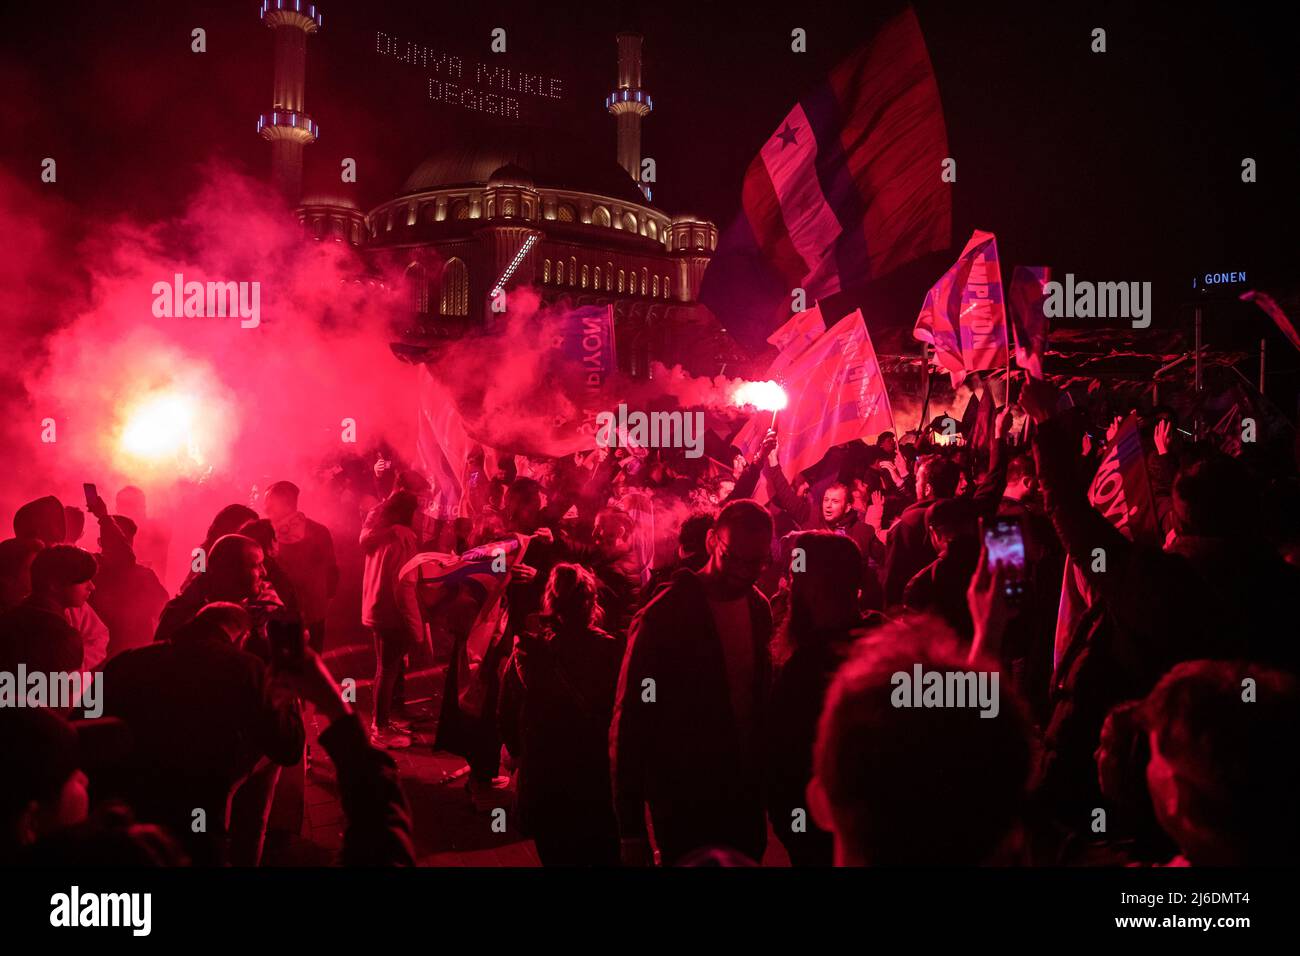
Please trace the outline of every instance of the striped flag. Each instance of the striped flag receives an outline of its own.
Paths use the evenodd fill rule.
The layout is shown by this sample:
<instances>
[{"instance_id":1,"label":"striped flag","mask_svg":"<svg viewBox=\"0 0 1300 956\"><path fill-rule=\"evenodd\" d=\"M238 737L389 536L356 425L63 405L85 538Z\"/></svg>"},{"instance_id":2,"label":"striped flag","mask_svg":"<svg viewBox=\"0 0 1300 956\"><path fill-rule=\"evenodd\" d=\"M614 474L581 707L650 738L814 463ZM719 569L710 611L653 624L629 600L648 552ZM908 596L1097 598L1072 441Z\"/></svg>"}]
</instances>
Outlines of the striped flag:
<instances>
[{"instance_id":1,"label":"striped flag","mask_svg":"<svg viewBox=\"0 0 1300 956\"><path fill-rule=\"evenodd\" d=\"M1140 434L1136 412L1131 412L1117 430L1089 487L1088 496L1090 503L1122 533L1135 542L1150 544L1159 543L1159 523L1146 465L1146 457ZM1079 623L1092 602L1084 574L1074 562L1066 557L1055 639L1054 661L1059 668Z\"/></svg>"},{"instance_id":2,"label":"striped flag","mask_svg":"<svg viewBox=\"0 0 1300 956\"><path fill-rule=\"evenodd\" d=\"M780 414L779 463L786 475L793 475L818 462L832 446L859 439L868 439L895 426L882 374L860 310L856 310L825 333L787 368L785 376L789 405Z\"/></svg>"},{"instance_id":3,"label":"striped flag","mask_svg":"<svg viewBox=\"0 0 1300 956\"><path fill-rule=\"evenodd\" d=\"M418 375L419 417L417 432L417 454L420 472L431 482L433 499L425 504L425 511L433 518L442 519L454 518L461 514L466 479L465 470L473 442L466 432L460 415L449 390L435 379L426 365L421 365Z\"/></svg>"},{"instance_id":4,"label":"striped flag","mask_svg":"<svg viewBox=\"0 0 1300 956\"><path fill-rule=\"evenodd\" d=\"M1007 326L995 235L975 229L958 260L928 293L914 329L914 338L934 346L933 362L948 371L955 389L970 372L1004 367L1008 359Z\"/></svg>"},{"instance_id":5,"label":"striped flag","mask_svg":"<svg viewBox=\"0 0 1300 956\"><path fill-rule=\"evenodd\" d=\"M887 22L870 42L834 69L825 84L793 107L747 169L742 192L743 214L725 232L704 277L700 298L743 345L755 349L780 321L794 288L802 288L811 302L879 277L927 253L947 248L951 241L951 185L942 181L941 166L948 153L945 125L935 77L915 13L909 7Z\"/></svg>"},{"instance_id":6,"label":"striped flag","mask_svg":"<svg viewBox=\"0 0 1300 956\"><path fill-rule=\"evenodd\" d=\"M424 552L416 555L400 569L396 586L399 606L410 616L411 609L427 623L451 632L453 651L448 667L446 694L456 702L459 713L473 717L480 711L482 702L477 696L481 689L477 665L493 640L504 628L506 613L503 598L513 570L520 562L531 539L528 535L514 534L506 538L471 549L459 555L436 552ZM444 740L443 727L439 726L439 747L449 749L455 746ZM449 722L448 735L454 731Z\"/></svg>"},{"instance_id":7,"label":"striped flag","mask_svg":"<svg viewBox=\"0 0 1300 956\"><path fill-rule=\"evenodd\" d=\"M1017 364L1032 377L1040 380L1044 377L1042 361L1046 346L1049 323L1043 307L1046 297L1044 289L1051 277L1050 268L1041 266L1015 266L1010 289L1010 314Z\"/></svg>"}]
</instances>

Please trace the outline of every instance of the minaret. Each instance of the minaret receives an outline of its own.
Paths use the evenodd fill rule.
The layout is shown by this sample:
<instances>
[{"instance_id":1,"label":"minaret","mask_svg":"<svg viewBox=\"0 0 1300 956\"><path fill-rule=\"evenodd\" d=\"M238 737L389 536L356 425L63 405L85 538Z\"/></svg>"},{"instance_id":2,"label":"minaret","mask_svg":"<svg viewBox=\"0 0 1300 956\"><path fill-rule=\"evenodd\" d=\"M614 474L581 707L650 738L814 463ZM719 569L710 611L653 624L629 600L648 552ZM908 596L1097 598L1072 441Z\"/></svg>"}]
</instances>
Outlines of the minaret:
<instances>
[{"instance_id":1,"label":"minaret","mask_svg":"<svg viewBox=\"0 0 1300 956\"><path fill-rule=\"evenodd\" d=\"M275 50L272 113L258 116L257 131L272 147L272 182L290 203L296 207L301 197L304 146L317 141L319 127L305 111L305 65L307 36L318 31L322 24L322 18L316 7L297 0L263 0L260 11L262 21L274 31Z\"/></svg>"},{"instance_id":2,"label":"minaret","mask_svg":"<svg viewBox=\"0 0 1300 956\"><path fill-rule=\"evenodd\" d=\"M641 147L641 120L653 110L652 97L641 88L641 56L642 36L634 33L619 33L616 39L618 47L618 77L616 89L605 98L606 109L617 118L617 157L619 163L635 181L640 182ZM643 184L640 189L649 197L648 186Z\"/></svg>"}]
</instances>

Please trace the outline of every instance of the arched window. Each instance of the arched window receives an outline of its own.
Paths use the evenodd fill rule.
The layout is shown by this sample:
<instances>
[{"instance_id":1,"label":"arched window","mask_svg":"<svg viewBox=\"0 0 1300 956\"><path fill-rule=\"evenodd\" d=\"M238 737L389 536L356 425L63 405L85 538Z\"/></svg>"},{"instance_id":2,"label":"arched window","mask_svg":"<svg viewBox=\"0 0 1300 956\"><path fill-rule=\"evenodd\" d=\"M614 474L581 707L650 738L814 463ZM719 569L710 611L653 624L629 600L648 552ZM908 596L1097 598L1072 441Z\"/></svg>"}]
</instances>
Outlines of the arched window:
<instances>
[{"instance_id":1,"label":"arched window","mask_svg":"<svg viewBox=\"0 0 1300 956\"><path fill-rule=\"evenodd\" d=\"M593 288L598 291L601 289L601 269L599 266L595 266L593 271L594 275Z\"/></svg>"},{"instance_id":2,"label":"arched window","mask_svg":"<svg viewBox=\"0 0 1300 956\"><path fill-rule=\"evenodd\" d=\"M445 264L442 275L440 298L440 313L445 316L467 316L469 312L468 276L466 267L463 261L453 257Z\"/></svg>"},{"instance_id":3,"label":"arched window","mask_svg":"<svg viewBox=\"0 0 1300 956\"><path fill-rule=\"evenodd\" d=\"M410 263L406 269L404 275L409 298L410 306L415 313L427 314L429 306L428 286L425 267L418 263Z\"/></svg>"},{"instance_id":4,"label":"arched window","mask_svg":"<svg viewBox=\"0 0 1300 956\"><path fill-rule=\"evenodd\" d=\"M469 218L469 206L465 201L461 200L453 203L453 215L456 220L464 220Z\"/></svg>"},{"instance_id":5,"label":"arched window","mask_svg":"<svg viewBox=\"0 0 1300 956\"><path fill-rule=\"evenodd\" d=\"M612 262L607 261L606 268L606 278L605 291L612 291L613 285L613 271Z\"/></svg>"},{"instance_id":6,"label":"arched window","mask_svg":"<svg viewBox=\"0 0 1300 956\"><path fill-rule=\"evenodd\" d=\"M670 276L664 275L662 284L663 298L667 300L670 296Z\"/></svg>"},{"instance_id":7,"label":"arched window","mask_svg":"<svg viewBox=\"0 0 1300 956\"><path fill-rule=\"evenodd\" d=\"M551 263L548 257L544 260L543 269L543 280L544 284L548 284L550 282L551 274Z\"/></svg>"},{"instance_id":8,"label":"arched window","mask_svg":"<svg viewBox=\"0 0 1300 956\"><path fill-rule=\"evenodd\" d=\"M650 238L658 239L658 228L656 223L653 219L649 219L646 224L647 234Z\"/></svg>"},{"instance_id":9,"label":"arched window","mask_svg":"<svg viewBox=\"0 0 1300 956\"><path fill-rule=\"evenodd\" d=\"M564 284L565 278L565 266L563 260L557 260L556 265L556 283L560 285Z\"/></svg>"},{"instance_id":10,"label":"arched window","mask_svg":"<svg viewBox=\"0 0 1300 956\"><path fill-rule=\"evenodd\" d=\"M620 269L619 271L618 284L618 292L623 293L625 289L625 271Z\"/></svg>"},{"instance_id":11,"label":"arched window","mask_svg":"<svg viewBox=\"0 0 1300 956\"><path fill-rule=\"evenodd\" d=\"M623 217L624 230L636 233L638 228L636 217L631 213L625 213Z\"/></svg>"},{"instance_id":12,"label":"arched window","mask_svg":"<svg viewBox=\"0 0 1300 956\"><path fill-rule=\"evenodd\" d=\"M569 282L571 286L576 285L578 281L578 272L577 268L576 257L570 257L569 264Z\"/></svg>"},{"instance_id":13,"label":"arched window","mask_svg":"<svg viewBox=\"0 0 1300 956\"><path fill-rule=\"evenodd\" d=\"M641 275L641 283L640 291L642 296L649 295L649 290L648 269L643 267Z\"/></svg>"},{"instance_id":14,"label":"arched window","mask_svg":"<svg viewBox=\"0 0 1300 956\"><path fill-rule=\"evenodd\" d=\"M557 210L557 220L563 222L575 222L575 211L573 206L568 204L561 204Z\"/></svg>"},{"instance_id":15,"label":"arched window","mask_svg":"<svg viewBox=\"0 0 1300 956\"><path fill-rule=\"evenodd\" d=\"M509 198L502 201L502 215L505 217L513 217L515 214L515 204L514 200Z\"/></svg>"},{"instance_id":16,"label":"arched window","mask_svg":"<svg viewBox=\"0 0 1300 956\"><path fill-rule=\"evenodd\" d=\"M582 267L581 280L581 286L584 290L588 287L589 277L589 268L585 263Z\"/></svg>"},{"instance_id":17,"label":"arched window","mask_svg":"<svg viewBox=\"0 0 1300 956\"><path fill-rule=\"evenodd\" d=\"M609 211L605 206L598 206L593 210L592 217L592 222L594 225L608 228L611 224L611 219Z\"/></svg>"},{"instance_id":18,"label":"arched window","mask_svg":"<svg viewBox=\"0 0 1300 956\"><path fill-rule=\"evenodd\" d=\"M659 276L655 275L652 280L652 296L656 298L659 296Z\"/></svg>"}]
</instances>

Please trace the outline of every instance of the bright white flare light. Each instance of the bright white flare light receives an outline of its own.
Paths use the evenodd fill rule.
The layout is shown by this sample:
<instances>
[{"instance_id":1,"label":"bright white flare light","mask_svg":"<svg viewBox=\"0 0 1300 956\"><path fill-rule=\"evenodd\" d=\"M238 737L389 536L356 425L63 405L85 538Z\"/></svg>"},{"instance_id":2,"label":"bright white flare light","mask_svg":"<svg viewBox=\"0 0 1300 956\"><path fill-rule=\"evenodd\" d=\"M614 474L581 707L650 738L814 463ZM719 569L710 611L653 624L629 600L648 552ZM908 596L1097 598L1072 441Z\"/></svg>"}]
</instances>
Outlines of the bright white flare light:
<instances>
[{"instance_id":1,"label":"bright white flare light","mask_svg":"<svg viewBox=\"0 0 1300 956\"><path fill-rule=\"evenodd\" d=\"M777 382L770 381L744 382L734 388L731 401L738 406L750 406L763 411L779 411L787 407L788 397L784 389Z\"/></svg>"},{"instance_id":2,"label":"bright white flare light","mask_svg":"<svg viewBox=\"0 0 1300 956\"><path fill-rule=\"evenodd\" d=\"M156 460L185 457L200 464L203 458L194 439L193 429L196 416L194 402L189 396L179 393L166 392L148 397L128 413L120 442L122 450L140 459Z\"/></svg>"}]
</instances>

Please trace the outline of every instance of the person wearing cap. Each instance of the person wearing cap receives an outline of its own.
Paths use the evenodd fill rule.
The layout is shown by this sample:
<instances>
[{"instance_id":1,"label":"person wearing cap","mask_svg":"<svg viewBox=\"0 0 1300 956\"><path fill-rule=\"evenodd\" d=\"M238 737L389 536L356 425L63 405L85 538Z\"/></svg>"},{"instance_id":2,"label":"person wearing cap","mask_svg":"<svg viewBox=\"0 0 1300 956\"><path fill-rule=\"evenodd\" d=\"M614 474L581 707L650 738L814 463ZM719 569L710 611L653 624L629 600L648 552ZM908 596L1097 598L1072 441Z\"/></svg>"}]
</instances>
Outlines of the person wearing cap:
<instances>
[{"instance_id":1,"label":"person wearing cap","mask_svg":"<svg viewBox=\"0 0 1300 956\"><path fill-rule=\"evenodd\" d=\"M68 511L56 496L46 496L24 504L14 515L13 522L15 537L30 542L38 542L42 548L63 544L73 544L69 534L70 530L79 538L82 530L69 526ZM65 609L64 617L79 632L82 649L81 667L88 670L97 669L106 657L110 638L109 629L85 600L79 604ZM84 526L84 515L79 516Z\"/></svg>"},{"instance_id":2,"label":"person wearing cap","mask_svg":"<svg viewBox=\"0 0 1300 956\"><path fill-rule=\"evenodd\" d=\"M0 616L0 670L14 672L21 662L29 672L66 673L82 670L83 665L83 635L68 621L68 612L83 607L94 589L93 578L97 570L97 561L90 553L71 545L55 545L39 551L33 558L30 571L32 592L20 605Z\"/></svg>"}]
</instances>

